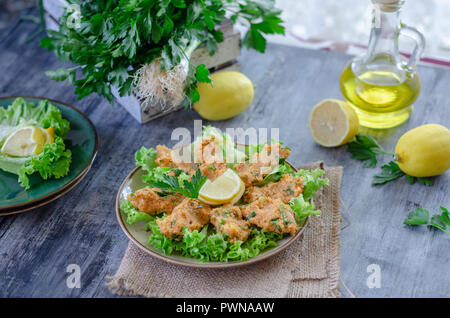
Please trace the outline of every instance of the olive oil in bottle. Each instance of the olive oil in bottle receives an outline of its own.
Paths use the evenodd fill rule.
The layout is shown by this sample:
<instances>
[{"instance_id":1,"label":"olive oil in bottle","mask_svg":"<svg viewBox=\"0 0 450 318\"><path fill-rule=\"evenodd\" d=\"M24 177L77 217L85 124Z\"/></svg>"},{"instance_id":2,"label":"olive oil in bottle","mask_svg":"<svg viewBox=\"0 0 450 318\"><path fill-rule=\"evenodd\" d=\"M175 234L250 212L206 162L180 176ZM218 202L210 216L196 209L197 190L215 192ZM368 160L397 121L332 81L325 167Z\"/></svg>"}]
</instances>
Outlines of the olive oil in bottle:
<instances>
[{"instance_id":1,"label":"olive oil in bottle","mask_svg":"<svg viewBox=\"0 0 450 318\"><path fill-rule=\"evenodd\" d=\"M419 95L420 89L420 79L416 68L416 64L424 50L425 40L422 34L415 29L400 23L400 10L405 0L372 0L374 8L371 34L367 51L360 56L356 57L349 62L341 74L340 85L342 93L348 102L356 111L361 126L383 129L398 126L407 120L411 113L413 103ZM416 44L414 49L408 60L399 53L399 38L401 34L415 40Z\"/></svg>"},{"instance_id":2,"label":"olive oil in bottle","mask_svg":"<svg viewBox=\"0 0 450 318\"><path fill-rule=\"evenodd\" d=\"M340 81L341 90L346 100L353 106L357 113L362 126L374 128L384 128L393 127L401 124L409 118L413 103L419 94L420 90L420 81L416 72L400 74L394 70L385 69L381 70L368 70L357 76L353 71L350 62L342 73Z\"/></svg>"}]
</instances>

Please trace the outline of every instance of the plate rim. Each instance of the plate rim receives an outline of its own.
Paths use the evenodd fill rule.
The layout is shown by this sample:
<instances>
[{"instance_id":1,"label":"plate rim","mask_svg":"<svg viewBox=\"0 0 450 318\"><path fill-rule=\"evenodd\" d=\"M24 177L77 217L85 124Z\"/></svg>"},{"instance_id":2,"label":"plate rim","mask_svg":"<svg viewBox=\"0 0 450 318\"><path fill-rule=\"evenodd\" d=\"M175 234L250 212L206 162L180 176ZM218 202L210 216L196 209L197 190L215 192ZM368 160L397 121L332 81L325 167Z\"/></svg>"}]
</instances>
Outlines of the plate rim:
<instances>
[{"instance_id":1,"label":"plate rim","mask_svg":"<svg viewBox=\"0 0 450 318\"><path fill-rule=\"evenodd\" d=\"M309 223L310 218L308 216L304 225L299 232L283 245L268 252L260 257L251 258L245 261L214 263L215 264L207 263L189 263L174 259L162 254L159 254L149 249L143 244L138 241L127 229L121 216L120 209L120 197L123 189L126 183L138 170L143 169L140 167L136 167L127 175L121 184L116 195L115 212L117 220L122 230L131 242L132 242L142 251L161 260L177 265L195 268L219 269L239 267L249 265L265 260L283 251L296 241L300 237L302 237L305 230ZM292 167L296 171L298 170L290 163L286 159L286 163Z\"/></svg>"},{"instance_id":2,"label":"plate rim","mask_svg":"<svg viewBox=\"0 0 450 318\"><path fill-rule=\"evenodd\" d=\"M0 214L7 215L8 211L5 214L1 213L2 211L19 208L32 204L38 204L42 201L53 197L57 195L69 187L73 185L76 180L84 178L84 172L86 175L95 160L98 150L98 134L94 124L92 122L84 113L72 105L55 99L39 96L14 95L12 96L0 96L0 101L8 99L22 98L26 99L27 98L32 99L47 100L51 102L58 103L68 107L76 111L86 120L93 130L94 134L95 143L94 150L88 163L85 168L81 171L71 180L66 184L50 193L33 200L17 204L0 207ZM29 210L32 208L21 211L24 212ZM52 200L47 203L53 202Z\"/></svg>"},{"instance_id":3,"label":"plate rim","mask_svg":"<svg viewBox=\"0 0 450 318\"><path fill-rule=\"evenodd\" d=\"M19 210L15 210L4 212L0 211L0 217L5 216L18 214L28 212L35 209L42 207L58 199L63 196L69 192L85 178L89 171L88 169L87 171L67 187L54 195L54 196L38 202L32 205L23 207L19 207Z\"/></svg>"}]
</instances>

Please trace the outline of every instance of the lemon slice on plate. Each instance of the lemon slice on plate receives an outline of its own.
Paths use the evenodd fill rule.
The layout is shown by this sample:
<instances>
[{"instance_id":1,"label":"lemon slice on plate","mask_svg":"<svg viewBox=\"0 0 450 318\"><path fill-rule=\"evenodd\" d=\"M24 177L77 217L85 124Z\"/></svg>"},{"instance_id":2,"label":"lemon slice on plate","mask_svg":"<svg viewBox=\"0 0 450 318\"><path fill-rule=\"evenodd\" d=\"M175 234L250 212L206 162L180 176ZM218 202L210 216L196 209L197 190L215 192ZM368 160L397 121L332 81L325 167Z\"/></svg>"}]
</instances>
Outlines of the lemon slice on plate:
<instances>
[{"instance_id":1,"label":"lemon slice on plate","mask_svg":"<svg viewBox=\"0 0 450 318\"><path fill-rule=\"evenodd\" d=\"M334 99L327 99L314 106L310 114L309 125L313 139L319 144L325 147L336 147L344 144L352 140L358 131L359 127L359 121L356 113L350 105L343 101Z\"/></svg>"},{"instance_id":2,"label":"lemon slice on plate","mask_svg":"<svg viewBox=\"0 0 450 318\"><path fill-rule=\"evenodd\" d=\"M38 127L31 126L27 126L18 129L7 138L4 143L0 151L5 154L10 156L21 157L26 157L35 155L39 154L43 151L43 147L49 138L44 130Z\"/></svg>"},{"instance_id":3,"label":"lemon slice on plate","mask_svg":"<svg viewBox=\"0 0 450 318\"><path fill-rule=\"evenodd\" d=\"M245 185L237 174L231 169L227 169L222 175L212 182L208 179L201 188L199 192L199 200L205 203L212 205L220 205L226 203L234 203L238 201L242 196L245 190Z\"/></svg>"},{"instance_id":4,"label":"lemon slice on plate","mask_svg":"<svg viewBox=\"0 0 450 318\"><path fill-rule=\"evenodd\" d=\"M54 141L54 128L52 127L50 127L46 129L42 129L46 137L46 139L45 144L49 143L53 143Z\"/></svg>"}]
</instances>

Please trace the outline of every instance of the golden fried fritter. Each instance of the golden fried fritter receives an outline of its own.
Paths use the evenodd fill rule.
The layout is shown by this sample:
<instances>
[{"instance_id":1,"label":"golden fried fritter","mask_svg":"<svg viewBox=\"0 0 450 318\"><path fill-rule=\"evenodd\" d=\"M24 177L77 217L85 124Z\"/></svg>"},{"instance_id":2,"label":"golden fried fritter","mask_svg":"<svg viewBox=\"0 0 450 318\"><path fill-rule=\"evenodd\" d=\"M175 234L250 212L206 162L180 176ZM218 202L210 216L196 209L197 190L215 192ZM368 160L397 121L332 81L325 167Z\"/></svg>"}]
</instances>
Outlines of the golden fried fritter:
<instances>
[{"instance_id":1,"label":"golden fried fritter","mask_svg":"<svg viewBox=\"0 0 450 318\"><path fill-rule=\"evenodd\" d=\"M145 188L135 192L134 194L128 195L128 199L135 208L142 212L150 214L155 215L162 213L170 214L175 207L182 202L184 198L181 194L177 193L165 196L160 196L156 194L162 190L155 188L151 189L149 188Z\"/></svg>"},{"instance_id":2,"label":"golden fried fritter","mask_svg":"<svg viewBox=\"0 0 450 318\"><path fill-rule=\"evenodd\" d=\"M155 161L156 164L161 167L171 167L176 169L180 169L186 172L191 173L193 169L191 164L183 162L181 158L179 158L173 150L163 145L157 145L156 147L157 155Z\"/></svg>"},{"instance_id":3,"label":"golden fried fritter","mask_svg":"<svg viewBox=\"0 0 450 318\"><path fill-rule=\"evenodd\" d=\"M262 198L262 197L248 205L244 206L241 208L243 215L247 218L249 223L271 232L275 232L280 234L285 233L290 233L293 237L300 228L296 222L295 215L288 204L284 204L280 199Z\"/></svg>"},{"instance_id":4,"label":"golden fried fritter","mask_svg":"<svg viewBox=\"0 0 450 318\"><path fill-rule=\"evenodd\" d=\"M239 207L229 205L227 206L216 208L212 210L210 222L216 227L217 231L223 234L226 239L233 243L237 241L246 241L251 232L247 221L242 219L242 213Z\"/></svg>"},{"instance_id":5,"label":"golden fried fritter","mask_svg":"<svg viewBox=\"0 0 450 318\"><path fill-rule=\"evenodd\" d=\"M194 163L199 164L205 163L207 164L220 163L224 163L222 152L218 143L214 137L207 137L196 143L194 147Z\"/></svg>"},{"instance_id":6,"label":"golden fried fritter","mask_svg":"<svg viewBox=\"0 0 450 318\"><path fill-rule=\"evenodd\" d=\"M251 164L242 162L234 166L234 168L244 183L246 187L250 187L263 181L265 175L269 174L272 168L265 166L259 162Z\"/></svg>"},{"instance_id":7,"label":"golden fried fritter","mask_svg":"<svg viewBox=\"0 0 450 318\"><path fill-rule=\"evenodd\" d=\"M268 197L274 199L279 199L283 201L283 203L288 204L291 199L297 197L302 193L304 188L303 181L303 177L296 177L288 175L283 175L281 179L277 182L273 182L266 185L262 187L251 187L246 190L244 194L244 201L249 203L254 201L261 197Z\"/></svg>"},{"instance_id":8,"label":"golden fried fritter","mask_svg":"<svg viewBox=\"0 0 450 318\"><path fill-rule=\"evenodd\" d=\"M182 236L183 227L186 227L189 231L200 230L209 222L210 218L211 210L210 206L203 203L196 199L185 198L180 204L175 207L170 215L163 219L156 221L162 234L171 239L180 240Z\"/></svg>"},{"instance_id":9,"label":"golden fried fritter","mask_svg":"<svg viewBox=\"0 0 450 318\"><path fill-rule=\"evenodd\" d=\"M227 164L221 163L214 163L210 164L204 163L199 166L199 168L204 176L208 177L209 181L213 181L223 174L228 168Z\"/></svg>"}]
</instances>

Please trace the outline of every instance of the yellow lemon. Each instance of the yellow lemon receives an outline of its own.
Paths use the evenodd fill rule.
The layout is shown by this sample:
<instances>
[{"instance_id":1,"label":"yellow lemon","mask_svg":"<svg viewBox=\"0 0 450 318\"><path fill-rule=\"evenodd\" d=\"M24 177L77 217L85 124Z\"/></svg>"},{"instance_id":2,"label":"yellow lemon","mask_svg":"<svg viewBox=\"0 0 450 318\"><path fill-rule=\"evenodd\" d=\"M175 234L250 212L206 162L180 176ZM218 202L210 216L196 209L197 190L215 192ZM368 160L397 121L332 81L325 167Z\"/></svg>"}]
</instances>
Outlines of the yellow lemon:
<instances>
[{"instance_id":1,"label":"yellow lemon","mask_svg":"<svg viewBox=\"0 0 450 318\"><path fill-rule=\"evenodd\" d=\"M49 127L49 128L43 130L44 134L46 135L46 139L45 143L53 143L54 141L54 129L53 127Z\"/></svg>"},{"instance_id":2,"label":"yellow lemon","mask_svg":"<svg viewBox=\"0 0 450 318\"><path fill-rule=\"evenodd\" d=\"M428 177L442 174L450 168L450 130L443 126L436 124L427 124L413 129L407 132L399 139L395 149L396 160L401 170L410 176L419 177Z\"/></svg>"},{"instance_id":3,"label":"yellow lemon","mask_svg":"<svg viewBox=\"0 0 450 318\"><path fill-rule=\"evenodd\" d=\"M245 186L239 176L232 170L228 168L225 173L220 176L212 182L208 179L205 183L201 188L199 192L199 200L205 203L212 205L220 205L226 203L234 203L238 201L242 196L245 190Z\"/></svg>"},{"instance_id":4,"label":"yellow lemon","mask_svg":"<svg viewBox=\"0 0 450 318\"><path fill-rule=\"evenodd\" d=\"M222 72L211 74L212 85L208 83L199 83L198 88L200 99L193 107L199 114L202 118L213 121L229 119L239 114L249 107L252 102L254 95L254 87L252 82L243 73L232 71L226 71Z\"/></svg>"},{"instance_id":5,"label":"yellow lemon","mask_svg":"<svg viewBox=\"0 0 450 318\"><path fill-rule=\"evenodd\" d=\"M43 146L46 142L47 137L42 128L31 126L26 126L18 129L7 138L4 143L1 149L1 152L9 156L24 157L40 154L43 150Z\"/></svg>"},{"instance_id":6,"label":"yellow lemon","mask_svg":"<svg viewBox=\"0 0 450 318\"><path fill-rule=\"evenodd\" d=\"M325 147L334 147L342 145L352 140L358 131L359 129L359 121L356 113L350 105L343 101L334 99L327 99L322 101L313 108L310 115L309 124L310 129L313 139L319 144Z\"/></svg>"}]
</instances>

